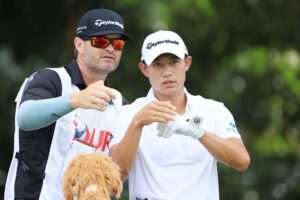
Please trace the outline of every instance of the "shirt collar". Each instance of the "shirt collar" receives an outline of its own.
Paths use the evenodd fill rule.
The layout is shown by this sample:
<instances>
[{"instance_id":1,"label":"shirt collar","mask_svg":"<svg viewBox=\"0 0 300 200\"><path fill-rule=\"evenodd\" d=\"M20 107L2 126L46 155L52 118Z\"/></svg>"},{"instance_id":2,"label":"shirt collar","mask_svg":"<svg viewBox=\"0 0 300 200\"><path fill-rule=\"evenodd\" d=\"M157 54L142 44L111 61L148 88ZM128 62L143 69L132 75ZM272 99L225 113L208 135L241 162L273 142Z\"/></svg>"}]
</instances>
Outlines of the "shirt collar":
<instances>
[{"instance_id":1,"label":"shirt collar","mask_svg":"<svg viewBox=\"0 0 300 200\"><path fill-rule=\"evenodd\" d=\"M72 84L76 85L80 90L81 88L81 90L86 88L86 85L83 78L78 65L75 59L74 59L65 67L69 75L70 75Z\"/></svg>"},{"instance_id":2,"label":"shirt collar","mask_svg":"<svg viewBox=\"0 0 300 200\"><path fill-rule=\"evenodd\" d=\"M77 63L75 59L72 59L72 60L69 64L65 66L65 68L70 76L72 84L76 85L81 91L87 87L82 76L81 72ZM105 80L104 83L104 85L108 86L107 80Z\"/></svg>"}]
</instances>

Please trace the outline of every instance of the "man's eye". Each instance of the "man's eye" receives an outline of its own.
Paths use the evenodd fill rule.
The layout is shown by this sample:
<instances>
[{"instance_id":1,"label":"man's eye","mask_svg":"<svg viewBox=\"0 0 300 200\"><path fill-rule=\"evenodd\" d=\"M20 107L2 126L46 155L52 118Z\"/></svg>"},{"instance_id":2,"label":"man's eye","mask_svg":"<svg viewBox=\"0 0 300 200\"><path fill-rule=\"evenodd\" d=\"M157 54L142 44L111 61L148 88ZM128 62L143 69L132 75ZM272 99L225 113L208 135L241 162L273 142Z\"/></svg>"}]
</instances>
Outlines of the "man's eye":
<instances>
[{"instance_id":1,"label":"man's eye","mask_svg":"<svg viewBox=\"0 0 300 200\"><path fill-rule=\"evenodd\" d=\"M180 61L178 59L174 59L170 62L173 64L177 63L178 62Z\"/></svg>"}]
</instances>

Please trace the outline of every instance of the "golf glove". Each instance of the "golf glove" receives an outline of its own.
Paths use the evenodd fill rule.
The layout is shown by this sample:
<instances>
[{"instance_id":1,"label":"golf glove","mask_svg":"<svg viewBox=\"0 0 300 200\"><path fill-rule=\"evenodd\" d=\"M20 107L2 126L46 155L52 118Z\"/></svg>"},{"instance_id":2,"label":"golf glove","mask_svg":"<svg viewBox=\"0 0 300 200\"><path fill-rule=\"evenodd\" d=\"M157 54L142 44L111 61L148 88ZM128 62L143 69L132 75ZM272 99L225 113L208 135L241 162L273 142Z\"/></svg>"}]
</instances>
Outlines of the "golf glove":
<instances>
[{"instance_id":1,"label":"golf glove","mask_svg":"<svg viewBox=\"0 0 300 200\"><path fill-rule=\"evenodd\" d=\"M168 138L172 136L172 134L180 134L189 136L196 139L200 139L203 135L204 133L204 129L202 129L200 125L202 124L203 120L204 119L199 116L195 116L193 117L189 120L187 120L181 116L177 115L174 121L170 121L170 122L166 124L158 123L157 128L159 130L158 135L159 137Z\"/></svg>"}]
</instances>

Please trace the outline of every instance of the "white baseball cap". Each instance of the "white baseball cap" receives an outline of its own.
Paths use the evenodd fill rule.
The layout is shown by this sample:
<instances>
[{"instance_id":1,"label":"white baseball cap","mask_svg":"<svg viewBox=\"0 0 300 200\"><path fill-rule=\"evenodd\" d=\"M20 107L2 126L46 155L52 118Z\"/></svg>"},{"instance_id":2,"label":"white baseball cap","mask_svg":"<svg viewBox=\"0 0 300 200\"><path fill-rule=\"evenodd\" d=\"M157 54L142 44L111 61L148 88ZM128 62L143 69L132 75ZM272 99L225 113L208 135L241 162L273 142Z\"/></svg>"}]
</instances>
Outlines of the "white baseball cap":
<instances>
[{"instance_id":1,"label":"white baseball cap","mask_svg":"<svg viewBox=\"0 0 300 200\"><path fill-rule=\"evenodd\" d=\"M173 54L181 59L184 59L185 55L189 55L186 47L181 37L176 33L172 31L164 31L160 30L149 35L145 38L142 48L141 55L141 60L145 62L148 66L149 65L160 55L165 53L169 53Z\"/></svg>"}]
</instances>

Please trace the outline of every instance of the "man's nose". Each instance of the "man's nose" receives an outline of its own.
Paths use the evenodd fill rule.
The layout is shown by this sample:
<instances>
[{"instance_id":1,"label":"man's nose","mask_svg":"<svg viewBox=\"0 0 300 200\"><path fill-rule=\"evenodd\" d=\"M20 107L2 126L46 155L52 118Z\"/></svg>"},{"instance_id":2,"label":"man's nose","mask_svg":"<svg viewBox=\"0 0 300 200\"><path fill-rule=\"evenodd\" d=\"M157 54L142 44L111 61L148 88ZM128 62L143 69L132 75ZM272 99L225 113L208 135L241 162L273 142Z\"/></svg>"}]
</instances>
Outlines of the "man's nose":
<instances>
[{"instance_id":1,"label":"man's nose","mask_svg":"<svg viewBox=\"0 0 300 200\"><path fill-rule=\"evenodd\" d=\"M109 44L105 49L105 50L110 52L114 51L114 49L111 43L109 43Z\"/></svg>"},{"instance_id":2,"label":"man's nose","mask_svg":"<svg viewBox=\"0 0 300 200\"><path fill-rule=\"evenodd\" d=\"M163 75L166 77L168 77L172 75L171 71L171 67L169 66L165 66L164 69Z\"/></svg>"}]
</instances>

